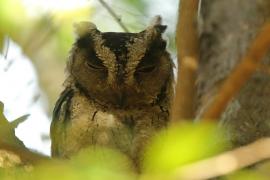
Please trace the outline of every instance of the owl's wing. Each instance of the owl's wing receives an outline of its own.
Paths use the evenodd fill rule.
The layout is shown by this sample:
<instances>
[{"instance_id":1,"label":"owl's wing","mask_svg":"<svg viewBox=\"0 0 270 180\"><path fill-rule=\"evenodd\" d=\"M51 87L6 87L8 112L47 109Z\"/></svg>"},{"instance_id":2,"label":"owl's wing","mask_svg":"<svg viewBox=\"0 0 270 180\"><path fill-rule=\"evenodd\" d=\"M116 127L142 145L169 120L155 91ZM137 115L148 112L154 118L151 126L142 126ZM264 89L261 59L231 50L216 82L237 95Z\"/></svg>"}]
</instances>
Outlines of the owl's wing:
<instances>
[{"instance_id":1,"label":"owl's wing","mask_svg":"<svg viewBox=\"0 0 270 180\"><path fill-rule=\"evenodd\" d=\"M70 116L70 108L71 100L73 96L74 92L73 89L69 88L66 88L61 94L55 105L53 112L53 116L50 130L51 142L51 152L52 156L61 156L61 154L59 151L63 138L62 138L65 132L65 123L69 120Z\"/></svg>"}]
</instances>

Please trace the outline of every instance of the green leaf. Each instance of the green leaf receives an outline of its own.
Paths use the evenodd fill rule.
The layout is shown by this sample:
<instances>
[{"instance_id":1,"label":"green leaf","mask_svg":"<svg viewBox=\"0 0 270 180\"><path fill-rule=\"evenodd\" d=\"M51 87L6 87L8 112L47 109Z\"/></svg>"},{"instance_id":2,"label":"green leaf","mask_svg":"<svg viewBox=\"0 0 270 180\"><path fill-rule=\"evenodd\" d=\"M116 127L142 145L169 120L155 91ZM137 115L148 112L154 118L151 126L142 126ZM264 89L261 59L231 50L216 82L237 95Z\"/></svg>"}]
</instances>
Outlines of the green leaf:
<instances>
[{"instance_id":1,"label":"green leaf","mask_svg":"<svg viewBox=\"0 0 270 180\"><path fill-rule=\"evenodd\" d=\"M0 143L2 143L10 145L24 147L24 146L23 142L18 139L15 134L15 127L16 129L18 125L23 122L27 119L29 115L25 115L18 118L11 122L8 121L6 117L5 117L3 113L4 109L4 105L0 100Z\"/></svg>"},{"instance_id":2,"label":"green leaf","mask_svg":"<svg viewBox=\"0 0 270 180\"><path fill-rule=\"evenodd\" d=\"M216 127L216 125L212 124L180 124L182 125L172 127L156 136L150 144L145 155L144 170L149 173L167 173L172 171L181 166L216 154L224 149L226 145L223 134L221 129Z\"/></svg>"},{"instance_id":3,"label":"green leaf","mask_svg":"<svg viewBox=\"0 0 270 180\"><path fill-rule=\"evenodd\" d=\"M23 123L29 116L29 114L25 114L27 115L24 115L16 119L11 122L10 123L10 127L14 128L13 129L17 128L19 124Z\"/></svg>"}]
</instances>

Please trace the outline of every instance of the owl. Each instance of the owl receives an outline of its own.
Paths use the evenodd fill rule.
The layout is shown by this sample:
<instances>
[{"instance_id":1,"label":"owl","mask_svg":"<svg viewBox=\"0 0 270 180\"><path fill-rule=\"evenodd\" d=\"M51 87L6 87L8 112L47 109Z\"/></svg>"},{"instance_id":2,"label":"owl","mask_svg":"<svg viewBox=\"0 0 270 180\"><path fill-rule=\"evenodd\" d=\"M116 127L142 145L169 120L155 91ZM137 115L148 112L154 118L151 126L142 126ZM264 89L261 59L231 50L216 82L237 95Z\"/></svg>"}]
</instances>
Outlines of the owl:
<instances>
[{"instance_id":1,"label":"owl","mask_svg":"<svg viewBox=\"0 0 270 180\"><path fill-rule=\"evenodd\" d=\"M84 148L96 146L110 148L117 150L127 155L134 163L136 167L140 166L143 156L144 149L152 136L168 125L170 117L170 107L173 94L173 63L169 53L166 50L166 41L161 37L167 26L161 24L161 19L159 16L144 30L137 33L111 32L102 32L97 29L95 25L89 22L82 22L76 25L77 38L70 52L70 56L67 65L67 77L64 83L64 89L56 103L53 113L53 118L50 132L52 144L51 151L53 157L67 158L75 154L80 150Z\"/></svg>"}]
</instances>

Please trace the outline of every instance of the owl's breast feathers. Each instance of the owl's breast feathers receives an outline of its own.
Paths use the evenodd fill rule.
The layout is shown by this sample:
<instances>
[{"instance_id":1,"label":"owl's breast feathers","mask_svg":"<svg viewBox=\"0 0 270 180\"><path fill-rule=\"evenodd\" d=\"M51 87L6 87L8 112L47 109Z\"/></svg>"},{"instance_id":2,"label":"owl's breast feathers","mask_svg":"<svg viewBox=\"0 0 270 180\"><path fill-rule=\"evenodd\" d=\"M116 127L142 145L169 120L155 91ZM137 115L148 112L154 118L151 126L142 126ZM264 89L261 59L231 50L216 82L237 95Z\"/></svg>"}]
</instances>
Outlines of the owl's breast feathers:
<instances>
[{"instance_id":1,"label":"owl's breast feathers","mask_svg":"<svg viewBox=\"0 0 270 180\"><path fill-rule=\"evenodd\" d=\"M160 105L155 105L152 107L130 110L105 110L86 97L84 94L77 89L67 88L61 95L56 104L53 114L53 120L51 126L52 152L52 156L61 157L68 157L83 148L95 145L115 148L132 157L142 148L141 143L144 144L147 140L156 130L166 126L169 119L169 114L167 110L169 108L165 108Z\"/></svg>"}]
</instances>

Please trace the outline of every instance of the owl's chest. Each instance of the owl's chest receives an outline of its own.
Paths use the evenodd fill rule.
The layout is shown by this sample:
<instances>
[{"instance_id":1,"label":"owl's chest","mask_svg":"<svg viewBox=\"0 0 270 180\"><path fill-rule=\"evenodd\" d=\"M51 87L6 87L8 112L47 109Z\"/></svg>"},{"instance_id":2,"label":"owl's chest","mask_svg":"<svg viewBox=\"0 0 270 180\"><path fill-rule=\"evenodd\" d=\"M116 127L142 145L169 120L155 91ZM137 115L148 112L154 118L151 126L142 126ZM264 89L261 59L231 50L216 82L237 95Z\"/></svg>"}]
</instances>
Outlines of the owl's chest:
<instances>
[{"instance_id":1,"label":"owl's chest","mask_svg":"<svg viewBox=\"0 0 270 180\"><path fill-rule=\"evenodd\" d=\"M132 142L133 136L130 127L122 123L123 122L122 117L117 116L113 113L109 112L105 112L95 107L93 104L83 97L75 96L72 100L70 108L70 120L66 127L66 134L64 139L66 146L66 152L70 152L72 154L83 148L90 146L103 146L117 149L125 153L129 153Z\"/></svg>"},{"instance_id":2,"label":"owl's chest","mask_svg":"<svg viewBox=\"0 0 270 180\"><path fill-rule=\"evenodd\" d=\"M67 157L83 148L91 146L103 146L116 149L130 156L134 156L139 150L153 134L158 129L161 127L165 127L168 119L168 117L166 113L161 112L159 108L154 108L148 111L126 111L119 112L115 111L105 111L101 110L85 97L76 94L72 99L70 107L70 119L65 128L65 132L63 136L63 147Z\"/></svg>"}]
</instances>

